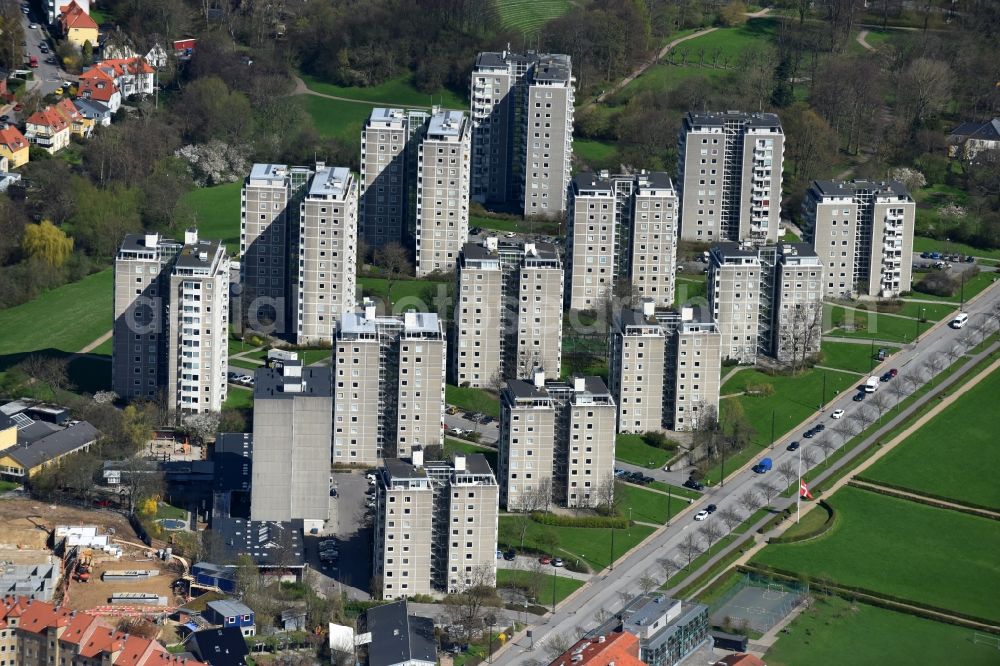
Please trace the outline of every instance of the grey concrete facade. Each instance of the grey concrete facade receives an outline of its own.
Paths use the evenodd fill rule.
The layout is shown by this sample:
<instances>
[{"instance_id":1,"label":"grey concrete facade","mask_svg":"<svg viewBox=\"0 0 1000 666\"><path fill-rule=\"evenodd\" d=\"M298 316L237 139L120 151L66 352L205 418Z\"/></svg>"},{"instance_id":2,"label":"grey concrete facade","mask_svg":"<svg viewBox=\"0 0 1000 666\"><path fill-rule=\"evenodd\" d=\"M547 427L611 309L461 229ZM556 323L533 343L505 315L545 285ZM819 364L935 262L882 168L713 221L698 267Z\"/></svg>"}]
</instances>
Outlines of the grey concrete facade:
<instances>
[{"instance_id":1,"label":"grey concrete facade","mask_svg":"<svg viewBox=\"0 0 1000 666\"><path fill-rule=\"evenodd\" d=\"M263 368L255 372L253 427L253 454L250 519L257 521L286 521L302 519L306 530L320 528L330 518L329 479L331 455L333 399L330 368L320 367L303 368L300 361L286 361L280 369Z\"/></svg>"},{"instance_id":2,"label":"grey concrete facade","mask_svg":"<svg viewBox=\"0 0 1000 666\"><path fill-rule=\"evenodd\" d=\"M779 238L779 230L784 140L780 119L773 113L727 112L723 113L689 112L683 121L679 139L678 162L678 186L681 203L680 239L688 241L712 242L731 241L748 241L758 244L776 243Z\"/></svg>"},{"instance_id":3,"label":"grey concrete facade","mask_svg":"<svg viewBox=\"0 0 1000 666\"><path fill-rule=\"evenodd\" d=\"M573 508L593 508L604 503L609 504L614 492L614 472L617 407L613 397L603 381L596 377L574 378L567 406L563 408L567 421L565 463L565 506Z\"/></svg>"},{"instance_id":4,"label":"grey concrete facade","mask_svg":"<svg viewBox=\"0 0 1000 666\"><path fill-rule=\"evenodd\" d=\"M660 172L636 175L636 184L632 195L629 240L629 271L633 299L639 301L652 300L657 307L665 308L673 306L675 295L675 277L679 212L677 198L672 182L667 174Z\"/></svg>"},{"instance_id":5,"label":"grey concrete facade","mask_svg":"<svg viewBox=\"0 0 1000 666\"><path fill-rule=\"evenodd\" d=\"M297 278L292 292L295 304L296 342L300 344L332 343L333 335L339 316L355 309L357 260L357 182L346 167L327 167L320 163L309 185L298 217Z\"/></svg>"},{"instance_id":6,"label":"grey concrete facade","mask_svg":"<svg viewBox=\"0 0 1000 666\"><path fill-rule=\"evenodd\" d=\"M743 364L755 364L761 341L760 331L762 318L767 316L761 312L762 293L765 289L762 285L762 273L767 272L767 267L762 266L758 252L754 249L733 243L721 243L710 250L708 282L708 296L709 306L720 329L723 358L735 360Z\"/></svg>"},{"instance_id":7,"label":"grey concrete facade","mask_svg":"<svg viewBox=\"0 0 1000 666\"><path fill-rule=\"evenodd\" d=\"M417 169L415 241L416 249L416 276L423 276L433 272L450 272L454 270L460 249L468 238L469 202L469 184L471 153L471 130L469 121L464 113L455 111L436 111L430 118L419 145Z\"/></svg>"},{"instance_id":8,"label":"grey concrete facade","mask_svg":"<svg viewBox=\"0 0 1000 666\"><path fill-rule=\"evenodd\" d=\"M489 251L484 245L466 244L461 252L456 269L456 301L453 319L454 325L454 342L450 367L453 384L460 386L467 384L476 388L488 388L499 385L502 375L501 365L503 352L504 336L496 334L504 329L505 322L503 293L505 277L499 254Z\"/></svg>"},{"instance_id":9,"label":"grey concrete facade","mask_svg":"<svg viewBox=\"0 0 1000 666\"><path fill-rule=\"evenodd\" d=\"M500 502L510 511L547 510L553 499L553 480L555 445L556 404L545 388L544 374L540 372L540 378L533 383L515 379L508 381L501 393L501 408L498 467L498 479L500 483Z\"/></svg>"},{"instance_id":10,"label":"grey concrete facade","mask_svg":"<svg viewBox=\"0 0 1000 666\"><path fill-rule=\"evenodd\" d=\"M824 294L831 298L862 296L889 298L910 290L912 277L912 253L915 218L915 203L903 185L897 182L882 183L858 181L815 181L807 194L803 207L808 239L825 267Z\"/></svg>"},{"instance_id":11,"label":"grey concrete facade","mask_svg":"<svg viewBox=\"0 0 1000 666\"><path fill-rule=\"evenodd\" d=\"M820 353L823 330L823 299L824 267L818 256L807 243L781 244L776 267L775 286L774 328L772 348L774 356L783 363L804 362Z\"/></svg>"},{"instance_id":12,"label":"grey concrete facade","mask_svg":"<svg viewBox=\"0 0 1000 666\"><path fill-rule=\"evenodd\" d=\"M411 132L410 119L403 109L378 107L373 110L362 131L361 138L361 167L359 209L359 235L372 249L392 243L403 243L409 223L407 195L408 174L406 153Z\"/></svg>"},{"instance_id":13,"label":"grey concrete facade","mask_svg":"<svg viewBox=\"0 0 1000 666\"><path fill-rule=\"evenodd\" d=\"M601 307L613 293L615 274L615 253L617 224L615 192L612 183L606 178L590 173L575 176L570 191L567 218L566 292L565 307L574 310L592 310Z\"/></svg>"}]
</instances>

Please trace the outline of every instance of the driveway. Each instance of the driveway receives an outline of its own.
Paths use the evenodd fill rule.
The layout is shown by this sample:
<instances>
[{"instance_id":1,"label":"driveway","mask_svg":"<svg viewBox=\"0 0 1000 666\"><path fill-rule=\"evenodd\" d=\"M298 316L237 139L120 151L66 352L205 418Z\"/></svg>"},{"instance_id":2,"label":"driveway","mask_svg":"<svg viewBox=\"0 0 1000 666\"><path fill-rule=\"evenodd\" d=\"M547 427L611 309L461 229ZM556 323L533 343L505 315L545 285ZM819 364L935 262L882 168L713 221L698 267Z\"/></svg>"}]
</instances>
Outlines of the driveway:
<instances>
[{"instance_id":1,"label":"driveway","mask_svg":"<svg viewBox=\"0 0 1000 666\"><path fill-rule=\"evenodd\" d=\"M479 424L467 419L460 413L452 415L446 413L444 419L445 425L447 429L460 429L471 432L479 432L481 436L481 442L488 444L495 444L499 438L498 421L496 420L487 424Z\"/></svg>"},{"instance_id":2,"label":"driveway","mask_svg":"<svg viewBox=\"0 0 1000 666\"><path fill-rule=\"evenodd\" d=\"M331 499L331 518L322 536L305 535L307 560L318 579L317 589L340 587L351 599L370 599L369 589L372 572L372 544L373 536L370 517L365 508L366 490L370 487L362 473L336 472L331 474L338 496ZM319 560L319 541L334 538L339 542L340 559L336 567L327 567Z\"/></svg>"}]
</instances>

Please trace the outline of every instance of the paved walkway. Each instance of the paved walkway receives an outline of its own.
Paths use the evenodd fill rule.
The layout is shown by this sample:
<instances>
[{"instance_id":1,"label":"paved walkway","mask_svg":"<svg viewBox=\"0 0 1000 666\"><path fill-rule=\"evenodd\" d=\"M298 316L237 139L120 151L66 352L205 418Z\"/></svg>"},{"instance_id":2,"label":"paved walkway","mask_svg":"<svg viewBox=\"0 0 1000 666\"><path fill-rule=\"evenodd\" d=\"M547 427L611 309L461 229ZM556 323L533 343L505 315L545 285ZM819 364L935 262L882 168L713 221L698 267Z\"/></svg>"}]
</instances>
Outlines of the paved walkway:
<instances>
[{"instance_id":1,"label":"paved walkway","mask_svg":"<svg viewBox=\"0 0 1000 666\"><path fill-rule=\"evenodd\" d=\"M81 349L78 353L82 354L86 354L91 352L113 336L113 330L109 330Z\"/></svg>"},{"instance_id":2,"label":"paved walkway","mask_svg":"<svg viewBox=\"0 0 1000 666\"><path fill-rule=\"evenodd\" d=\"M876 48L869 44L866 40L867 37L870 33L870 31L866 29L860 31L856 39L857 43L861 45L865 49L870 52L875 52Z\"/></svg>"},{"instance_id":3,"label":"paved walkway","mask_svg":"<svg viewBox=\"0 0 1000 666\"><path fill-rule=\"evenodd\" d=\"M309 95L339 101L368 105L374 107L392 106L392 104L382 101L366 100L332 95L312 90L307 85L299 76L293 76L293 80L295 85L292 94L295 95ZM411 104L396 104L396 106L401 106L411 109L418 109L429 110L433 107Z\"/></svg>"}]
</instances>

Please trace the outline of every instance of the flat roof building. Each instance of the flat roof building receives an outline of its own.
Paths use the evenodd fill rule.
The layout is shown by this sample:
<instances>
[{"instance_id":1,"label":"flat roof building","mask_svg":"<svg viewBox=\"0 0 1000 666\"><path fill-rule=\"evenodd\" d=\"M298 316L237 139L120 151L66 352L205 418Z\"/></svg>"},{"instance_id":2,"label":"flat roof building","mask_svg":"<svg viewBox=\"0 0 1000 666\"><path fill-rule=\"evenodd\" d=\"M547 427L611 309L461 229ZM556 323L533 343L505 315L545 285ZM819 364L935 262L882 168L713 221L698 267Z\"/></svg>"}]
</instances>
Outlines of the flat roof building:
<instances>
[{"instance_id":1,"label":"flat roof building","mask_svg":"<svg viewBox=\"0 0 1000 666\"><path fill-rule=\"evenodd\" d=\"M680 663L709 640L708 606L670 598L657 591L634 598L619 613L588 634L587 638L612 635L616 630L633 634L639 638L639 659L649 666L673 666Z\"/></svg>"}]
</instances>

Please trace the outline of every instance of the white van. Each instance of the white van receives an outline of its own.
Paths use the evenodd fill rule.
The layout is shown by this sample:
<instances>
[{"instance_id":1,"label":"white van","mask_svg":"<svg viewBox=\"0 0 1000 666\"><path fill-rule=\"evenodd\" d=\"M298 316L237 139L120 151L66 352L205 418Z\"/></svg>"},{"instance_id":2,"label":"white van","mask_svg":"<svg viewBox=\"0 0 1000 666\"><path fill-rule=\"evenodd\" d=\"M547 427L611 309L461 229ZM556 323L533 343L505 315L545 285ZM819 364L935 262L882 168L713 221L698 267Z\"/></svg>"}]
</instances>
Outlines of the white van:
<instances>
[{"instance_id":1,"label":"white van","mask_svg":"<svg viewBox=\"0 0 1000 666\"><path fill-rule=\"evenodd\" d=\"M969 317L967 313L960 313L948 324L955 329L960 329L964 327L968 321Z\"/></svg>"},{"instance_id":2,"label":"white van","mask_svg":"<svg viewBox=\"0 0 1000 666\"><path fill-rule=\"evenodd\" d=\"M878 389L880 382L879 377L873 375L867 379L863 390L867 393L874 393Z\"/></svg>"}]
</instances>

